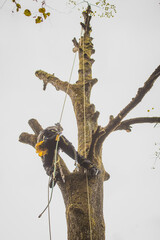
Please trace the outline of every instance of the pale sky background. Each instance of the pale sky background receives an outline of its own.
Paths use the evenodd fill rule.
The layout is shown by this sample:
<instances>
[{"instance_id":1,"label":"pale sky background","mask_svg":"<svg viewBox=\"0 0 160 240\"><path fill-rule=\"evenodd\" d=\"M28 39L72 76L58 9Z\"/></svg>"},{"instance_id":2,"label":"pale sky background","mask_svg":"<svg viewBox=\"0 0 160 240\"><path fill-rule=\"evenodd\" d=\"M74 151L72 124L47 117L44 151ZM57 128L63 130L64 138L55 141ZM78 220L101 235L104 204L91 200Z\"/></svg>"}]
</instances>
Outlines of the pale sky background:
<instances>
[{"instance_id":1,"label":"pale sky background","mask_svg":"<svg viewBox=\"0 0 160 240\"><path fill-rule=\"evenodd\" d=\"M41 161L31 146L17 142L21 131L33 133L27 123L30 118L35 118L45 127L50 126L59 121L62 105L64 98L64 93L56 91L53 86L48 85L46 92L42 90L42 82L34 74L36 70L43 69L49 73L53 73L62 80L67 81L69 77L74 56L72 49L72 39L80 36L80 14L77 10L71 11L65 6L64 1L51 1L45 1L54 8L56 6L57 11L51 11L51 16L45 23L37 25L33 23L33 19L24 17L21 13L12 14L13 6L10 0L0 10L0 69L1 85L0 89L1 129L0 206L0 239L5 240L13 239L20 240L27 240L34 239L45 240L49 239L47 213L41 219L37 217L47 204L47 188L48 178L43 169ZM160 63L160 0L122 0L115 2L117 9L117 13L113 19L95 18L91 22L93 29L94 45L96 52L92 57L96 60L93 66L93 78L98 78L98 82L92 90L91 102L95 104L97 110L101 112L99 120L99 124L103 126L107 124L109 115L116 115L122 108L126 106L137 91ZM154 124L145 124L134 126L131 133L121 132L116 132L109 136L103 147L103 158L104 164L111 177L109 181L104 183L104 214L106 225L106 240L160 240L160 160L155 161L155 153L157 149L154 144L160 142L160 125L154 128ZM51 209L52 234L54 240L67 239L64 203L60 191L56 185L54 192ZM160 77L151 90L140 104L126 118L145 116L160 116ZM62 124L64 129L64 135L77 147L77 127L70 99L67 98ZM78 76L77 72L78 60L77 58L72 81L76 81ZM64 158L69 166L73 169L74 162L63 154ZM28 1L22 1L27 8ZM5 2L1 0L0 7Z\"/></svg>"}]
</instances>

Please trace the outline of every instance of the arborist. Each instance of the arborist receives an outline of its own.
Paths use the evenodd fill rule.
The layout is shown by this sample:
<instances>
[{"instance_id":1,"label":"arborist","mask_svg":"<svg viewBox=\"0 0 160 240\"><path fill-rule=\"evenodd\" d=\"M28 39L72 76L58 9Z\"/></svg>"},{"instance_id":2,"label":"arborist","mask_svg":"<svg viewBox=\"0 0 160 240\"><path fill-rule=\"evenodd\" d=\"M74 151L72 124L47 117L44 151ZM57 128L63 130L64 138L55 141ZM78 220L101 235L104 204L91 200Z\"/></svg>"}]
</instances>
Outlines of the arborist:
<instances>
[{"instance_id":1,"label":"arborist","mask_svg":"<svg viewBox=\"0 0 160 240\"><path fill-rule=\"evenodd\" d=\"M58 153L60 149L73 159L77 161L80 166L81 166L88 170L88 171L91 176L95 176L99 174L100 170L99 170L93 165L91 161L87 159L82 156L77 152L72 144L62 135L61 134L63 129L60 125L59 123L54 126L48 127L40 132L37 139L37 143L35 147L37 152L42 159L43 165L44 168L47 174L47 175L51 177L51 180L50 187L52 187L53 176L54 168L54 162L55 150ZM63 180L61 175L59 171L55 172L54 180L54 184L59 180ZM58 140L58 144L57 151L56 146Z\"/></svg>"}]
</instances>

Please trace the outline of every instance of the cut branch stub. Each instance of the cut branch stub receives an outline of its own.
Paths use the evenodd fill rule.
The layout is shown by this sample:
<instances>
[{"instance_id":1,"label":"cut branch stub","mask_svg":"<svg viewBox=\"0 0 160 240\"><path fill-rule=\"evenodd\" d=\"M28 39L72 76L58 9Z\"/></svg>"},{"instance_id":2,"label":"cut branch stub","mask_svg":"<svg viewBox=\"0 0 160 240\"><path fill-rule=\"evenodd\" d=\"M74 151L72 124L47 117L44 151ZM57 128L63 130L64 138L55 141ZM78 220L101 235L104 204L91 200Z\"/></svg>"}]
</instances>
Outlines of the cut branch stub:
<instances>
[{"instance_id":1,"label":"cut branch stub","mask_svg":"<svg viewBox=\"0 0 160 240\"><path fill-rule=\"evenodd\" d=\"M77 52L79 49L79 44L76 39L75 37L72 41L75 47L73 48L73 52Z\"/></svg>"},{"instance_id":2,"label":"cut branch stub","mask_svg":"<svg viewBox=\"0 0 160 240\"><path fill-rule=\"evenodd\" d=\"M37 141L37 137L40 131L44 129L42 127L36 119L30 119L28 122L29 126L31 127L35 134L33 135L34 134L25 133L27 132L22 133L19 137L19 141L23 143L28 144L34 147L35 147L35 145Z\"/></svg>"},{"instance_id":3,"label":"cut branch stub","mask_svg":"<svg viewBox=\"0 0 160 240\"><path fill-rule=\"evenodd\" d=\"M35 145L37 141L37 136L35 135L24 132L20 134L22 135L19 136L19 141L22 143L28 144L32 146L33 147L35 147Z\"/></svg>"},{"instance_id":4,"label":"cut branch stub","mask_svg":"<svg viewBox=\"0 0 160 240\"><path fill-rule=\"evenodd\" d=\"M40 132L41 131L43 130L42 126L40 125L36 119L30 119L28 122L29 125L37 136Z\"/></svg>"},{"instance_id":5,"label":"cut branch stub","mask_svg":"<svg viewBox=\"0 0 160 240\"><path fill-rule=\"evenodd\" d=\"M30 119L28 122L28 123L32 129L35 133L36 134L31 134L24 132L20 134L19 139L20 142L23 143L31 145L32 147L36 147L35 146L37 142L37 136L42 129L43 131L43 129L39 123L36 119ZM58 158L60 158L60 164L62 168L62 170L65 175L65 176L70 174L70 172L63 160L58 154ZM61 189L65 190L65 186L63 182L64 181L59 181L58 184ZM57 171L59 171L59 167L57 164Z\"/></svg>"}]
</instances>

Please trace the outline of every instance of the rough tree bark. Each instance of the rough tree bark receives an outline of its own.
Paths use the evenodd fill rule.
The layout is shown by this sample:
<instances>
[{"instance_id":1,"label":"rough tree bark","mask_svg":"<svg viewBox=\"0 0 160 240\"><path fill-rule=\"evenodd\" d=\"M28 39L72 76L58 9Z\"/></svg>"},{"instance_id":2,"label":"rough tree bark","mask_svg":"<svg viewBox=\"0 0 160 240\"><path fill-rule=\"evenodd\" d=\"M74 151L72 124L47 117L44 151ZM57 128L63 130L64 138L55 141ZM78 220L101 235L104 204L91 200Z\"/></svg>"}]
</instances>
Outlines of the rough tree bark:
<instances>
[{"instance_id":1,"label":"rough tree bark","mask_svg":"<svg viewBox=\"0 0 160 240\"><path fill-rule=\"evenodd\" d=\"M59 180L58 185L62 193L66 209L66 215L68 231L68 240L105 240L105 225L103 215L103 182L109 179L109 174L105 171L102 160L102 146L104 141L109 134L114 131L121 130L131 131L131 125L141 123L155 123L160 122L160 117L142 118L135 118L122 121L127 114L137 105L151 88L156 79L160 76L160 66L156 69L145 83L143 87L139 88L136 96L131 101L116 117L110 116L107 126L103 127L99 126L98 123L99 112L95 110L95 106L90 103L90 96L92 88L98 80L93 78L92 77L92 65L95 61L90 57L95 51L93 48L92 39L90 35L91 31L90 23L91 17L91 10L89 5L87 10L83 12L84 21L81 25L85 34L80 38L79 43L74 37L73 41L74 47L74 52L78 51L79 57L79 80L74 84L70 84L67 92L68 83L62 81L56 77L41 70L37 71L35 73L38 78L43 81L44 86L43 89L45 90L48 83L52 84L57 90L61 90L67 93L71 98L77 122L78 130L78 150L80 154L84 155L89 159L101 170L101 174L100 174L94 178L88 180L89 191L91 228L92 232L90 230L88 204L86 181L86 175L82 168L80 171L70 172L62 159L60 161L66 180L65 184ZM30 119L29 124L35 134L22 133L20 136L19 141L23 143L29 144L34 147L36 143L37 137L42 128L36 119ZM84 121L86 126L86 138L84 136ZM84 109L84 89L85 91L85 112ZM85 145L84 139L86 139L86 144Z\"/></svg>"}]
</instances>

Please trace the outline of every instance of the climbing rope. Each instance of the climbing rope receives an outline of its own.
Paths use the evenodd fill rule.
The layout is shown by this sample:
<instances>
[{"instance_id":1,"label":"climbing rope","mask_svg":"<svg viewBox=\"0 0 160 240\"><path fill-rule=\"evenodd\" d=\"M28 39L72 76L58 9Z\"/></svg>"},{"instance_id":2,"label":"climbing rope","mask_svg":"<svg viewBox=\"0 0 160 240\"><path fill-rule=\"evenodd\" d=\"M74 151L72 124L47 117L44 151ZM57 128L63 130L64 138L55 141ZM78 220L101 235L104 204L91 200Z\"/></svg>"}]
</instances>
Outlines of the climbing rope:
<instances>
[{"instance_id":1,"label":"climbing rope","mask_svg":"<svg viewBox=\"0 0 160 240\"><path fill-rule=\"evenodd\" d=\"M51 177L49 177L48 188L48 203L44 210L42 212L38 217L39 217L39 219L48 208L48 216L49 230L49 234L50 240L52 240L51 229L50 210L50 205L52 198L53 194L53 190L55 181L55 177L57 165L57 163L60 164L59 159L57 162L58 148L58 144L60 136L61 135L57 135L56 141L56 147L54 157L54 165L53 178ZM81 46L81 39L83 34L83 47L82 45L83 51L83 92L83 98L84 116L84 130L83 128L84 134L84 155L86 159L86 115L85 106L86 102L85 93L85 73L84 54L84 39L83 28L81 31L80 44ZM67 98L68 91L69 89L69 85L71 81L72 76L76 58L77 53L76 51L74 58L72 66L71 71L68 82L67 89L65 94L64 101L62 106L62 110L60 116L59 122L57 123L61 124L62 119L66 102ZM87 192L88 210L89 221L90 235L90 240L92 240L92 233L91 214L90 205L89 186L87 172L86 173L86 184ZM49 196L49 184L51 179L53 179L52 184L51 194Z\"/></svg>"},{"instance_id":2,"label":"climbing rope","mask_svg":"<svg viewBox=\"0 0 160 240\"><path fill-rule=\"evenodd\" d=\"M63 105L62 108L61 114L60 116L59 125L61 123L63 114L66 101L69 88L69 84L70 84L73 72L74 67L77 54L77 53L76 51L74 58L72 66L71 71L69 78L69 79L66 92Z\"/></svg>"},{"instance_id":3,"label":"climbing rope","mask_svg":"<svg viewBox=\"0 0 160 240\"><path fill-rule=\"evenodd\" d=\"M52 239L51 230L51 224L50 211L49 200L50 202L50 196L49 187L48 188L48 218L49 230L49 234L50 240ZM50 178L49 179L48 186L49 186Z\"/></svg>"},{"instance_id":4,"label":"climbing rope","mask_svg":"<svg viewBox=\"0 0 160 240\"><path fill-rule=\"evenodd\" d=\"M52 198L53 194L53 190L55 182L55 177L57 165L58 162L59 166L60 169L60 160L57 161L58 149L58 144L60 136L61 135L57 135L56 140L56 145L54 157L54 170L52 176L53 174L53 176L52 187L50 197L49 194L49 184L52 178L52 177L49 177L48 188L48 203L44 210L42 212L38 217L39 217L39 219L48 208L48 216L49 230L49 234L50 240L52 239L51 231L51 227L50 212L50 206L49 208ZM67 88L65 95L64 100L62 107L62 112L61 110L60 118L58 123L60 126L62 119L63 115L66 102L67 98L68 91L69 89L69 85L71 81L72 76L75 63L77 52L76 52L74 56L73 62L69 78Z\"/></svg>"},{"instance_id":5,"label":"climbing rope","mask_svg":"<svg viewBox=\"0 0 160 240\"><path fill-rule=\"evenodd\" d=\"M84 154L85 158L87 157L86 154L86 113L85 109L86 105L85 88L85 71L84 56L84 39L85 37L83 33L83 102L84 118L84 129L83 127L84 135ZM87 194L88 208L89 224L90 236L90 240L92 240L92 231L91 216L90 198L89 193L89 186L87 172L86 173L86 184Z\"/></svg>"}]
</instances>

